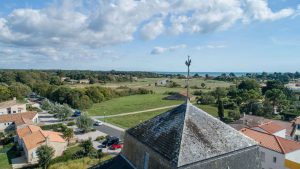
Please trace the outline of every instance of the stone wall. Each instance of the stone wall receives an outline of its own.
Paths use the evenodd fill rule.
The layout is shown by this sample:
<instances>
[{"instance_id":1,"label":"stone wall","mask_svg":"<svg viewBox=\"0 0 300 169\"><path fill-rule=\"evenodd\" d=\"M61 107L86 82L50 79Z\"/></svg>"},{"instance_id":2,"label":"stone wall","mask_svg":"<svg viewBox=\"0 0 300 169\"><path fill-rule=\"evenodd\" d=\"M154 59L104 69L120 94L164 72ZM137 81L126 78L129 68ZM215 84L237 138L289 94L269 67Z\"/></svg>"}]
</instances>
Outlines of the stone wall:
<instances>
[{"instance_id":1,"label":"stone wall","mask_svg":"<svg viewBox=\"0 0 300 169\"><path fill-rule=\"evenodd\" d=\"M173 166L165 159L159 154L146 146L132 137L132 136L126 133L124 139L124 147L122 151L122 155L128 160L138 169L143 169L144 165L144 156L146 152L149 154L149 162L148 169L169 169L176 168L175 166L171 167Z\"/></svg>"},{"instance_id":2,"label":"stone wall","mask_svg":"<svg viewBox=\"0 0 300 169\"><path fill-rule=\"evenodd\" d=\"M258 145L253 147L248 148L241 150L239 150L235 152L213 158L199 162L180 167L178 168L183 169L233 169L261 169L261 165L259 155L259 149Z\"/></svg>"}]
</instances>

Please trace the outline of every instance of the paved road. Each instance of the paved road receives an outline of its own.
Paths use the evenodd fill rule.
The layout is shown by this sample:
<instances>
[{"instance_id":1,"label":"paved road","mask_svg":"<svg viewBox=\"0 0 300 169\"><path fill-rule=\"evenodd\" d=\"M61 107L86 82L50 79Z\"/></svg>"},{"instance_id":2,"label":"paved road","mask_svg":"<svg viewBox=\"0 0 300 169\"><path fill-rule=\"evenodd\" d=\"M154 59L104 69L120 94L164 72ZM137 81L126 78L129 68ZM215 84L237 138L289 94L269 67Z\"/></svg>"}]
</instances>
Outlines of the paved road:
<instances>
[{"instance_id":1,"label":"paved road","mask_svg":"<svg viewBox=\"0 0 300 169\"><path fill-rule=\"evenodd\" d=\"M156 108L145 110L132 112L126 113L122 113L114 115L102 116L91 116L96 119L99 118L97 119L102 118L106 118L113 117L124 116L129 115L142 113L155 111L169 108L173 108L179 105L170 105L172 106L168 106Z\"/></svg>"},{"instance_id":2,"label":"paved road","mask_svg":"<svg viewBox=\"0 0 300 169\"><path fill-rule=\"evenodd\" d=\"M95 129L104 133L108 134L108 135L117 137L121 139L122 141L124 136L125 131L126 130L115 127L111 126L113 125L107 124L104 123L103 125L99 126L94 126Z\"/></svg>"}]
</instances>

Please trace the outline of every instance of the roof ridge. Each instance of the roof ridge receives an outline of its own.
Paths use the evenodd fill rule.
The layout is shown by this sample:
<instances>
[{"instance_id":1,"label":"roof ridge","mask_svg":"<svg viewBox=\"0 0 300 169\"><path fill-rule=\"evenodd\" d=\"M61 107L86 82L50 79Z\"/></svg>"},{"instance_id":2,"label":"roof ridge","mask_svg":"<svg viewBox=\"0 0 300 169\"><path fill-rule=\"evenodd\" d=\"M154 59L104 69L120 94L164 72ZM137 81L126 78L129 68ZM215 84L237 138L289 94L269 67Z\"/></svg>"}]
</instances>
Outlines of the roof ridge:
<instances>
[{"instance_id":1,"label":"roof ridge","mask_svg":"<svg viewBox=\"0 0 300 169\"><path fill-rule=\"evenodd\" d=\"M263 132L258 130L252 129L254 127L250 128L243 128L240 130L247 129L254 131L259 132L263 134L268 134L266 135L274 136L274 135L268 132Z\"/></svg>"},{"instance_id":2,"label":"roof ridge","mask_svg":"<svg viewBox=\"0 0 300 169\"><path fill-rule=\"evenodd\" d=\"M188 104L190 104L189 98L188 100L187 98L184 104L186 105L183 123L182 129L180 133L181 133L180 142L179 146L181 147L183 139L184 133L183 132L186 125L185 126L186 119L187 115L186 117L186 113L188 110L188 106L189 108ZM179 148L178 152L179 150L178 154L178 158L176 164L177 168L178 166L179 159L181 152Z\"/></svg>"},{"instance_id":3,"label":"roof ridge","mask_svg":"<svg viewBox=\"0 0 300 169\"><path fill-rule=\"evenodd\" d=\"M279 145L280 148L285 155L286 153L286 152L282 145L278 139L277 136L273 135L275 139Z\"/></svg>"}]
</instances>

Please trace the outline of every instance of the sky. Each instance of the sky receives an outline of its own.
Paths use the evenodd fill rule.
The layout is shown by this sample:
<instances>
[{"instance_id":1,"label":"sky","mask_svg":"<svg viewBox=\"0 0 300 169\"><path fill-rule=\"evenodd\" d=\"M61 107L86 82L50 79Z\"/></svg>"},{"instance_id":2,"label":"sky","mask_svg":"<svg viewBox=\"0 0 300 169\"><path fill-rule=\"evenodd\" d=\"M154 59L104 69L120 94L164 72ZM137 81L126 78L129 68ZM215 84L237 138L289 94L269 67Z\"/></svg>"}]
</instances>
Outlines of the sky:
<instances>
[{"instance_id":1,"label":"sky","mask_svg":"<svg viewBox=\"0 0 300 169\"><path fill-rule=\"evenodd\" d=\"M294 0L183 0L21 0L0 0L0 68L19 69L68 69L101 70L150 71L165 71L169 72L186 71L184 63L188 55L192 58L191 72L290 72L300 71L300 1Z\"/></svg>"}]
</instances>

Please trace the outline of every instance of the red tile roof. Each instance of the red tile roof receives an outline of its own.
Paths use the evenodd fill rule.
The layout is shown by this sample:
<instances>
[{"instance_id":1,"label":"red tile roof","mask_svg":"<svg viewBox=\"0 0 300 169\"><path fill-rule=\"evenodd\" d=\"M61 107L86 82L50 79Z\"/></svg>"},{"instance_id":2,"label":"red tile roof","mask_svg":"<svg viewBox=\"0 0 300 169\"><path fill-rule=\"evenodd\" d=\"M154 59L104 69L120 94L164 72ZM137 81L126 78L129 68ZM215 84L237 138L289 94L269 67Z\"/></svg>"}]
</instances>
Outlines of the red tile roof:
<instances>
[{"instance_id":1,"label":"red tile roof","mask_svg":"<svg viewBox=\"0 0 300 169\"><path fill-rule=\"evenodd\" d=\"M252 129L244 128L245 129L241 129L240 131L247 136L257 141L261 146L274 151L278 152L282 154L286 154L300 149L300 143L290 140L283 138L270 134L258 131Z\"/></svg>"},{"instance_id":2,"label":"red tile roof","mask_svg":"<svg viewBox=\"0 0 300 169\"><path fill-rule=\"evenodd\" d=\"M22 113L10 114L0 115L0 123L15 122L16 125L28 124L28 121L30 124L30 121L38 114L35 112L26 112Z\"/></svg>"},{"instance_id":3,"label":"red tile roof","mask_svg":"<svg viewBox=\"0 0 300 169\"><path fill-rule=\"evenodd\" d=\"M33 125L28 125L28 126L18 129L17 130L17 134L19 138L23 139L24 144L27 150L33 149L34 148L45 142L48 138L50 142L58 142L65 143L66 141L62 138L62 134L58 132L49 131L45 131L40 128L40 127Z\"/></svg>"},{"instance_id":4,"label":"red tile roof","mask_svg":"<svg viewBox=\"0 0 300 169\"><path fill-rule=\"evenodd\" d=\"M268 121L270 122L267 122L257 126L255 127L258 127L271 134L273 134L280 131L285 129L285 127L278 124L272 121Z\"/></svg>"}]
</instances>

